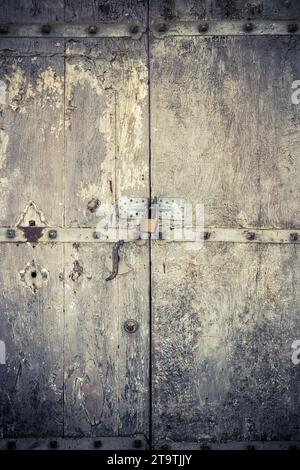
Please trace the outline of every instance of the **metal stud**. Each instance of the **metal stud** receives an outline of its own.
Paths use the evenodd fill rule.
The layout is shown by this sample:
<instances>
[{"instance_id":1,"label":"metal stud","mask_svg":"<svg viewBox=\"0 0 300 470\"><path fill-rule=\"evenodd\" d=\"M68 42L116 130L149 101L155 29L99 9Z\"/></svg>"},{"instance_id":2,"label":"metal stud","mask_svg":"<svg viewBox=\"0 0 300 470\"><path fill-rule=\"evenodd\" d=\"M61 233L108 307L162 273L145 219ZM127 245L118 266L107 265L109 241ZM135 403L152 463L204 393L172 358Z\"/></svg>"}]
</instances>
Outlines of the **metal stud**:
<instances>
[{"instance_id":1,"label":"metal stud","mask_svg":"<svg viewBox=\"0 0 300 470\"><path fill-rule=\"evenodd\" d=\"M255 233L253 232L247 232L245 235L245 236L247 240L254 240L255 238Z\"/></svg>"},{"instance_id":2,"label":"metal stud","mask_svg":"<svg viewBox=\"0 0 300 470\"><path fill-rule=\"evenodd\" d=\"M48 24L44 24L46 25L42 25L41 30L43 34L49 34L51 31L51 26Z\"/></svg>"},{"instance_id":3,"label":"metal stud","mask_svg":"<svg viewBox=\"0 0 300 470\"><path fill-rule=\"evenodd\" d=\"M0 25L0 34L8 34L9 30L9 29L8 25Z\"/></svg>"},{"instance_id":4,"label":"metal stud","mask_svg":"<svg viewBox=\"0 0 300 470\"><path fill-rule=\"evenodd\" d=\"M288 23L287 29L289 33L293 33L297 32L298 28L298 25L295 23L290 23L289 25Z\"/></svg>"},{"instance_id":5,"label":"metal stud","mask_svg":"<svg viewBox=\"0 0 300 470\"><path fill-rule=\"evenodd\" d=\"M51 449L57 449L58 445L57 441L50 441L49 446Z\"/></svg>"},{"instance_id":6,"label":"metal stud","mask_svg":"<svg viewBox=\"0 0 300 470\"><path fill-rule=\"evenodd\" d=\"M52 239L56 239L57 237L57 230L49 230L48 235L49 238Z\"/></svg>"},{"instance_id":7,"label":"metal stud","mask_svg":"<svg viewBox=\"0 0 300 470\"><path fill-rule=\"evenodd\" d=\"M198 30L201 33L203 33L208 31L209 27L207 23L201 23L200 25L199 23Z\"/></svg>"},{"instance_id":8,"label":"metal stud","mask_svg":"<svg viewBox=\"0 0 300 470\"><path fill-rule=\"evenodd\" d=\"M157 26L157 32L162 33L166 32L168 28L167 24L165 23L159 23Z\"/></svg>"},{"instance_id":9,"label":"metal stud","mask_svg":"<svg viewBox=\"0 0 300 470\"><path fill-rule=\"evenodd\" d=\"M93 238L96 239L100 239L101 237L101 236L100 232L95 232L97 231L93 232Z\"/></svg>"},{"instance_id":10,"label":"metal stud","mask_svg":"<svg viewBox=\"0 0 300 470\"><path fill-rule=\"evenodd\" d=\"M253 31L254 27L253 23L249 22L247 23L245 23L243 27L243 28L245 32L249 32Z\"/></svg>"},{"instance_id":11,"label":"metal stud","mask_svg":"<svg viewBox=\"0 0 300 470\"><path fill-rule=\"evenodd\" d=\"M127 319L124 324L124 328L127 333L135 333L138 329L138 322L136 320L132 319Z\"/></svg>"},{"instance_id":12,"label":"metal stud","mask_svg":"<svg viewBox=\"0 0 300 470\"><path fill-rule=\"evenodd\" d=\"M10 450L16 450L17 447L16 442L17 441L8 441L7 444L7 449Z\"/></svg>"},{"instance_id":13,"label":"metal stud","mask_svg":"<svg viewBox=\"0 0 300 470\"><path fill-rule=\"evenodd\" d=\"M129 31L131 34L135 34L134 35L139 33L139 26L135 24L134 24L130 26Z\"/></svg>"},{"instance_id":14,"label":"metal stud","mask_svg":"<svg viewBox=\"0 0 300 470\"><path fill-rule=\"evenodd\" d=\"M135 439L133 442L133 447L136 448L140 448L142 447L142 443L141 439Z\"/></svg>"},{"instance_id":15,"label":"metal stud","mask_svg":"<svg viewBox=\"0 0 300 470\"><path fill-rule=\"evenodd\" d=\"M9 239L12 239L16 237L16 233L14 229L7 229L6 233L6 237Z\"/></svg>"},{"instance_id":16,"label":"metal stud","mask_svg":"<svg viewBox=\"0 0 300 470\"><path fill-rule=\"evenodd\" d=\"M299 233L290 233L290 241L297 241L299 237L298 234Z\"/></svg>"},{"instance_id":17,"label":"metal stud","mask_svg":"<svg viewBox=\"0 0 300 470\"><path fill-rule=\"evenodd\" d=\"M97 26L93 25L90 25L88 28L88 33L91 34L95 34L99 31L98 30Z\"/></svg>"},{"instance_id":18,"label":"metal stud","mask_svg":"<svg viewBox=\"0 0 300 470\"><path fill-rule=\"evenodd\" d=\"M209 233L211 232L206 232L208 231L204 232L203 236L204 238L204 240L208 240L209 239L211 234Z\"/></svg>"},{"instance_id":19,"label":"metal stud","mask_svg":"<svg viewBox=\"0 0 300 470\"><path fill-rule=\"evenodd\" d=\"M98 440L94 441L94 446L95 448L99 448L102 447L102 441L101 440Z\"/></svg>"}]
</instances>

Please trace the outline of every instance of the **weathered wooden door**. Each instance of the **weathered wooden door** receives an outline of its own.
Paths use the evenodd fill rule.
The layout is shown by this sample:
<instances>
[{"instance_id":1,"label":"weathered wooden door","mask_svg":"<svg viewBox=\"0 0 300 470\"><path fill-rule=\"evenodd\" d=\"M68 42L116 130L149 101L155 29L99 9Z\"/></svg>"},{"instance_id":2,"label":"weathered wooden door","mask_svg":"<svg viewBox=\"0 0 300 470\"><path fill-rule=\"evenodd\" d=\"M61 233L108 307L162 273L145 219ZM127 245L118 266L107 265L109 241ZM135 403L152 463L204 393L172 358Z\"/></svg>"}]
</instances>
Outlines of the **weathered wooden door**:
<instances>
[{"instance_id":1,"label":"weathered wooden door","mask_svg":"<svg viewBox=\"0 0 300 470\"><path fill-rule=\"evenodd\" d=\"M2 91L0 135L1 139L1 292L0 339L6 347L6 364L0 366L0 427L5 447L8 438L36 438L32 440L13 442L7 445L42 447L132 447L137 434L136 445L143 447L149 436L149 269L148 242L126 244L122 249L122 269L119 276L111 282L105 282L112 267L112 243L95 238L96 210L101 204L114 204L121 195L148 197L148 67L146 37L130 32L131 22L118 29L117 23L125 11L131 19L141 20L145 17L146 5L140 4L123 10L121 2L99 10L89 9L84 2L57 2L1 2L1 81ZM138 330L132 334L123 327L129 319L138 322ZM112 23L103 31L98 24L106 21ZM79 438L66 445L62 437ZM101 37L92 30L95 22L99 28Z\"/></svg>"},{"instance_id":2,"label":"weathered wooden door","mask_svg":"<svg viewBox=\"0 0 300 470\"><path fill-rule=\"evenodd\" d=\"M250 446L285 448L300 440L299 368L291 361L293 341L300 337L299 306L299 171L299 107L291 101L293 81L300 79L300 50L296 20L300 14L298 2L275 0L255 2L235 1L94 1L66 0L22 2L3 0L0 7L0 244L1 255L0 346L0 448L125 448L153 446L177 449L216 447L243 448ZM179 198L182 203L205 206L205 240L202 249L188 250L190 242L162 239L127 240L120 249L119 274L110 281L105 281L111 272L114 241L101 237L96 229L100 209L106 204L119 209L122 196L135 207L154 198Z\"/></svg>"}]
</instances>

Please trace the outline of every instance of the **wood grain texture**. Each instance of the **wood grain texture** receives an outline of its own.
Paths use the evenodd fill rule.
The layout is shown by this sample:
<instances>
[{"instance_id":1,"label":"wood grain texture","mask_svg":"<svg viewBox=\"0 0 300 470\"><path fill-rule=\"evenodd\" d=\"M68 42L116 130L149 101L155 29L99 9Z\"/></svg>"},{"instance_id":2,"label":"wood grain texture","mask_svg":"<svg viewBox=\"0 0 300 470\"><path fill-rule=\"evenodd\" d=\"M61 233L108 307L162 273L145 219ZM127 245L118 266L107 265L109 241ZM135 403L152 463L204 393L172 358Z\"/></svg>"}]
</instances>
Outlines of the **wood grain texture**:
<instances>
[{"instance_id":1,"label":"wood grain texture","mask_svg":"<svg viewBox=\"0 0 300 470\"><path fill-rule=\"evenodd\" d=\"M148 437L149 417L149 313L148 291L149 279L147 246L139 246L130 243L124 245L120 251L121 262L126 268L124 274L109 282L104 281L111 269L111 245L105 244L98 247L91 245L84 245L73 247L69 244L66 250L66 329L65 352L66 377L65 390L65 435L70 436L121 436L142 433ZM124 329L124 322L128 319L138 320L139 327L136 333L129 334Z\"/></svg>"},{"instance_id":2,"label":"wood grain texture","mask_svg":"<svg viewBox=\"0 0 300 470\"><path fill-rule=\"evenodd\" d=\"M0 76L3 92L3 98L0 105L1 110L0 123L0 219L2 225L15 225L29 202L34 201L38 208L44 212L45 217L49 224L62 224L63 216L63 176L64 86L63 82L64 70L64 63L61 54L63 50L63 45L56 41L50 40L45 43L41 40L7 40L1 42L2 48L0 55L1 67Z\"/></svg>"},{"instance_id":3,"label":"wood grain texture","mask_svg":"<svg viewBox=\"0 0 300 470\"><path fill-rule=\"evenodd\" d=\"M292 38L170 38L163 40L153 40L151 48L151 94L153 195L181 197L192 203L203 203L205 208L205 225L214 227L244 227L297 228L300 223L300 202L299 183L300 171L299 138L299 109L291 102L292 84L300 75L299 64L299 41Z\"/></svg>"},{"instance_id":4,"label":"wood grain texture","mask_svg":"<svg viewBox=\"0 0 300 470\"><path fill-rule=\"evenodd\" d=\"M147 0L127 0L123 1L117 0L65 0L65 15L66 21L77 22L90 21L94 22L98 21L117 22L128 22L138 20L146 22L147 18Z\"/></svg>"},{"instance_id":5,"label":"wood grain texture","mask_svg":"<svg viewBox=\"0 0 300 470\"><path fill-rule=\"evenodd\" d=\"M0 338L6 344L6 364L0 366L0 437L62 436L63 432L63 337L64 325L63 302L64 296L63 285L59 276L63 269L62 246L39 246L2 244L0 248L1 264L0 280L1 284L0 317ZM42 279L39 271L36 278L27 278L28 282L33 281L41 285L35 294L19 275L33 259L38 269L47 269L48 279Z\"/></svg>"},{"instance_id":6,"label":"wood grain texture","mask_svg":"<svg viewBox=\"0 0 300 470\"><path fill-rule=\"evenodd\" d=\"M68 41L66 48L67 59L66 68L66 182L66 223L70 226L97 225L96 208L104 204L114 204L120 196L141 197L148 197L148 72L145 39L134 41L130 39L97 39L84 41Z\"/></svg>"},{"instance_id":7,"label":"wood grain texture","mask_svg":"<svg viewBox=\"0 0 300 470\"><path fill-rule=\"evenodd\" d=\"M178 19L182 20L213 19L289 19L299 19L300 13L300 6L298 2L292 0L288 1L280 0L262 0L253 2L243 0L163 0L149 0L150 12L151 19L158 18L162 18L166 20L174 20Z\"/></svg>"},{"instance_id":8,"label":"wood grain texture","mask_svg":"<svg viewBox=\"0 0 300 470\"><path fill-rule=\"evenodd\" d=\"M152 248L153 266L152 288L153 296L153 411L154 441L165 444L169 441L195 441L203 444L213 442L258 440L299 440L299 368L291 362L292 342L299 337L299 249L295 246L241 245L221 243L212 245L207 244L197 253L187 252L184 244L165 244L162 248L157 241Z\"/></svg>"},{"instance_id":9,"label":"wood grain texture","mask_svg":"<svg viewBox=\"0 0 300 470\"><path fill-rule=\"evenodd\" d=\"M64 19L64 0L1 0L0 7L0 22L19 23L29 22L40 23L49 23L62 22Z\"/></svg>"}]
</instances>

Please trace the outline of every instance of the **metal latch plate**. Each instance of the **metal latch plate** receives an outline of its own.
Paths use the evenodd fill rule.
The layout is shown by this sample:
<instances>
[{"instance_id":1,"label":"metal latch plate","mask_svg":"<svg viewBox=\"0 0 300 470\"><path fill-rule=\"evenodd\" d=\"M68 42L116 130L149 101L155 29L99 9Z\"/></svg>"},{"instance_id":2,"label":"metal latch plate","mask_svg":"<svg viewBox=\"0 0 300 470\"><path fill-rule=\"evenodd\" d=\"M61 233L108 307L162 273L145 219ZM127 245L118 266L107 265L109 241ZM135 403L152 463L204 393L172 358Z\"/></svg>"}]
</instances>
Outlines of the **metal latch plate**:
<instances>
[{"instance_id":1,"label":"metal latch plate","mask_svg":"<svg viewBox=\"0 0 300 470\"><path fill-rule=\"evenodd\" d=\"M159 219L163 220L167 219L175 221L182 221L184 216L184 209L185 199L181 198L158 197L156 202L158 206L159 212Z\"/></svg>"},{"instance_id":2,"label":"metal latch plate","mask_svg":"<svg viewBox=\"0 0 300 470\"><path fill-rule=\"evenodd\" d=\"M147 217L148 211L148 198L136 198L123 196L119 198L119 202L118 211L119 219L139 219Z\"/></svg>"}]
</instances>

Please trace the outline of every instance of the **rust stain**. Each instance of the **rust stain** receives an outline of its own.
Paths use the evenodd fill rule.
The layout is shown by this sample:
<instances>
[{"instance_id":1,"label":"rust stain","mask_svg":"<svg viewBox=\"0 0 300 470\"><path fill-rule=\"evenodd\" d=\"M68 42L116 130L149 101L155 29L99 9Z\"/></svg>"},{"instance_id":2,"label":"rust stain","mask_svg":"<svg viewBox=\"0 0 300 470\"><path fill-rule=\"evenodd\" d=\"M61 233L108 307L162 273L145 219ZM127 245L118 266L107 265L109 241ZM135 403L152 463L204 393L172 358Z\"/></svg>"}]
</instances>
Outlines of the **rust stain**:
<instances>
[{"instance_id":1,"label":"rust stain","mask_svg":"<svg viewBox=\"0 0 300 470\"><path fill-rule=\"evenodd\" d=\"M29 226L27 227L20 227L20 228L23 232L24 236L27 241L31 243L35 243L42 237L43 233L44 227Z\"/></svg>"}]
</instances>

